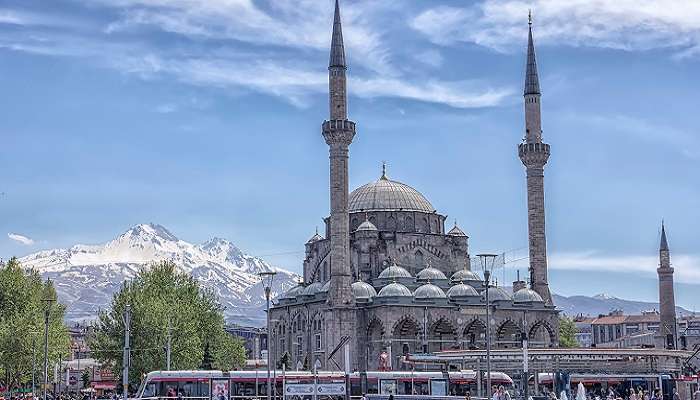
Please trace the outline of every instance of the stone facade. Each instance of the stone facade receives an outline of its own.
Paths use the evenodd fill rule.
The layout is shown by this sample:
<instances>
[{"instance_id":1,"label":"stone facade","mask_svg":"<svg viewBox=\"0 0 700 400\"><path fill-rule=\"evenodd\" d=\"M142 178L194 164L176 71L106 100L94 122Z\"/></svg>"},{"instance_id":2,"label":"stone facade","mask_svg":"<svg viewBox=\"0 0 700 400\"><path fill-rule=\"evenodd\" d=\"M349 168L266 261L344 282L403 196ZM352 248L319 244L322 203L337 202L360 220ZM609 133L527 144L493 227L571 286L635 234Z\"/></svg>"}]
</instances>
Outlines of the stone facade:
<instances>
[{"instance_id":1,"label":"stone facade","mask_svg":"<svg viewBox=\"0 0 700 400\"><path fill-rule=\"evenodd\" d=\"M531 347L552 347L558 344L558 310L522 281L515 282L513 294L492 285L489 291L492 324L486 322L485 284L477 272L471 270L468 237L456 224L446 233L444 214L439 213L423 195L412 187L389 178L384 170L380 178L348 193L348 148L355 134L355 124L347 118L346 69L339 10L336 2L329 71L330 99L330 119L323 123L322 134L330 148L330 217L326 218L325 237L317 233L307 242L304 264L304 282L278 298L271 309L271 356L277 363L285 353L290 354L292 365L308 369L317 367L329 370L342 370L348 365L352 370L402 369L401 357L408 353L434 352L449 349L485 348L487 325L495 348L521 347L521 333L528 333ZM350 348L349 359L345 359L345 344ZM382 354L389 363L380 365Z\"/></svg>"}]
</instances>

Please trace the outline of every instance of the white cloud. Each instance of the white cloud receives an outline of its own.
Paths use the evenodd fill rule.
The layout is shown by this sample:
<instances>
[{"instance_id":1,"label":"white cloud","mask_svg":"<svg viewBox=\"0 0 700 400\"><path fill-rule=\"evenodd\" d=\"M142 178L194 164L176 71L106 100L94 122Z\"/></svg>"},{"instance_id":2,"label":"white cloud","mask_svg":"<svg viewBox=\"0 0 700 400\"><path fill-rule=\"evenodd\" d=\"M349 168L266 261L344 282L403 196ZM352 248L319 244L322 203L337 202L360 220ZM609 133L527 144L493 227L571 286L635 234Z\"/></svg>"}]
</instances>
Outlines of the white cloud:
<instances>
[{"instance_id":1,"label":"white cloud","mask_svg":"<svg viewBox=\"0 0 700 400\"><path fill-rule=\"evenodd\" d=\"M657 256L636 255L624 256L615 256L607 255L592 250L588 251L552 254L549 260L549 268L555 270L607 271L611 272L640 273L651 276L655 276L659 261ZM674 270L674 277L677 282L696 284L700 281L700 255L684 254L672 254L671 259Z\"/></svg>"},{"instance_id":2,"label":"white cloud","mask_svg":"<svg viewBox=\"0 0 700 400\"><path fill-rule=\"evenodd\" d=\"M20 234L12 233L8 233L7 235L10 239L20 243L24 245L33 245L35 241L30 238Z\"/></svg>"},{"instance_id":3,"label":"white cloud","mask_svg":"<svg viewBox=\"0 0 700 400\"><path fill-rule=\"evenodd\" d=\"M165 114L173 113L173 112L177 111L177 106L174 104L168 103L164 103L166 104L162 104L158 105L155 109L155 112Z\"/></svg>"},{"instance_id":4,"label":"white cloud","mask_svg":"<svg viewBox=\"0 0 700 400\"><path fill-rule=\"evenodd\" d=\"M425 10L411 21L411 26L437 44L448 44L461 41L474 43L501 51L524 47L526 37L528 8L533 10L536 39L539 44L554 44L574 46L591 46L635 51L659 48L675 48L680 58L697 54L700 43L700 2L681 0L617 0L613 1L605 0L485 0L475 5L467 8L440 6Z\"/></svg>"}]
</instances>

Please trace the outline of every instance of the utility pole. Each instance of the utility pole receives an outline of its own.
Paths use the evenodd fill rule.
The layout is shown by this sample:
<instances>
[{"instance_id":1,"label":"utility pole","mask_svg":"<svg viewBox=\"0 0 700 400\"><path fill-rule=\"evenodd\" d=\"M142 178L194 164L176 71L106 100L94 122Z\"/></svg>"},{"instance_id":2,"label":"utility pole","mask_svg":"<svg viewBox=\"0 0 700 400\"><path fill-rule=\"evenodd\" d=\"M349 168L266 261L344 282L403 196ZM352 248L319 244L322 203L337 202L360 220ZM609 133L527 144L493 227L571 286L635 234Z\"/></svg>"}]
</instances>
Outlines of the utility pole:
<instances>
[{"instance_id":1,"label":"utility pole","mask_svg":"<svg viewBox=\"0 0 700 400\"><path fill-rule=\"evenodd\" d=\"M172 319L170 318L169 317L168 322L167 339L166 358L167 370L170 371L171 369L171 350L172 328Z\"/></svg>"},{"instance_id":2,"label":"utility pole","mask_svg":"<svg viewBox=\"0 0 700 400\"><path fill-rule=\"evenodd\" d=\"M128 303L125 307L123 318L124 326L124 335L123 362L122 382L123 388L123 400L128 400L129 373L130 355L130 333L131 311L130 306Z\"/></svg>"},{"instance_id":3,"label":"utility pole","mask_svg":"<svg viewBox=\"0 0 700 400\"><path fill-rule=\"evenodd\" d=\"M45 308L45 319L44 342L44 355L43 378L43 400L47 400L48 374L48 341L49 321L51 305L54 299L47 297L44 301L46 305Z\"/></svg>"},{"instance_id":4,"label":"utility pole","mask_svg":"<svg viewBox=\"0 0 700 400\"><path fill-rule=\"evenodd\" d=\"M523 392L524 400L528 400L528 396L529 388L528 384L529 382L529 366L528 343L528 329L526 313L523 313L523 326L524 328L522 334L523 363Z\"/></svg>"},{"instance_id":5,"label":"utility pole","mask_svg":"<svg viewBox=\"0 0 700 400\"><path fill-rule=\"evenodd\" d=\"M31 387L32 398L34 399L36 398L35 393L35 382L36 360L36 338L33 333L32 336L32 389Z\"/></svg>"}]
</instances>

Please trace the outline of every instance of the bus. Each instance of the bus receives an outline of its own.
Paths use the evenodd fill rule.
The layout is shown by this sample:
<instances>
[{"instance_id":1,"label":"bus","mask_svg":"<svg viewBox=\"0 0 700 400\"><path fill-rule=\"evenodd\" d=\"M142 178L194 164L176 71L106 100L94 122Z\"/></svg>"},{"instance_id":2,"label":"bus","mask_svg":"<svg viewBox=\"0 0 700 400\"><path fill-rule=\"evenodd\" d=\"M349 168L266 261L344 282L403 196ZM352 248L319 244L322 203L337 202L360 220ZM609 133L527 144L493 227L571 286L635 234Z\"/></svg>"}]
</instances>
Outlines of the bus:
<instances>
[{"instance_id":1,"label":"bus","mask_svg":"<svg viewBox=\"0 0 700 400\"><path fill-rule=\"evenodd\" d=\"M340 400L349 395L353 398L359 399L363 394L380 396L401 395L440 397L474 395L478 393L477 372L469 370L444 372L406 371L370 371L362 373L356 372L347 375L342 372L319 371L315 374L308 371L278 371L271 371L272 398L276 400ZM159 400L163 399L184 400L238 400L261 399L267 397L267 370L255 370L253 371L156 371L148 373L143 380L135 398L141 400ZM492 385L502 386L512 388L513 381L507 374L500 372L491 372ZM486 379L482 375L482 388Z\"/></svg>"}]
</instances>

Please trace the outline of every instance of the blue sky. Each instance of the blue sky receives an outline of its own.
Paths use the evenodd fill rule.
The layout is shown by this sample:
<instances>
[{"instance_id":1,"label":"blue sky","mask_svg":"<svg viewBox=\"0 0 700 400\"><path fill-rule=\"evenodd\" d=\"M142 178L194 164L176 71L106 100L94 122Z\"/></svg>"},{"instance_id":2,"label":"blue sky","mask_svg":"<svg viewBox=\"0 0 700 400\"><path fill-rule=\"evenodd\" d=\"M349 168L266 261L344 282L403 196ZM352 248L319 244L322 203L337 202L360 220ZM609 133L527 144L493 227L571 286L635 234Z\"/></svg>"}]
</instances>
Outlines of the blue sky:
<instances>
[{"instance_id":1,"label":"blue sky","mask_svg":"<svg viewBox=\"0 0 700 400\"><path fill-rule=\"evenodd\" d=\"M661 218L665 218L676 272L678 304L700 309L700 245L696 231L700 221L700 142L698 107L700 56L700 3L688 0L616 1L487 0L475 1L421 0L344 0L342 6L349 69L350 115L359 125L351 151L351 188L378 178L382 159L388 161L390 177L414 186L470 235L471 251L508 252L507 282L526 267L527 232L524 171L515 150L523 134L522 92L528 8L532 8L542 91L544 137L552 146L552 156L545 172L551 285L556 292L569 295L606 292L629 299L656 300L655 272ZM331 0L8 0L0 6L0 205L0 256L22 255L42 249L107 241L136 223L159 222L185 241L200 242L212 236L228 237L243 249L285 268L300 271L304 243L328 212L327 149L320 135L320 123L327 115L327 64L332 15Z\"/></svg>"}]
</instances>

